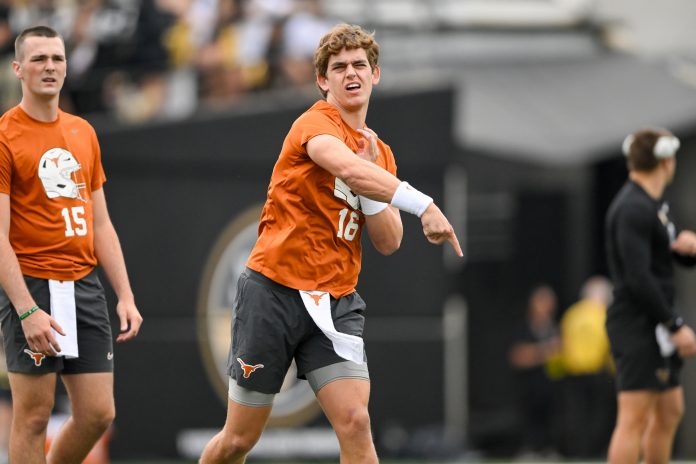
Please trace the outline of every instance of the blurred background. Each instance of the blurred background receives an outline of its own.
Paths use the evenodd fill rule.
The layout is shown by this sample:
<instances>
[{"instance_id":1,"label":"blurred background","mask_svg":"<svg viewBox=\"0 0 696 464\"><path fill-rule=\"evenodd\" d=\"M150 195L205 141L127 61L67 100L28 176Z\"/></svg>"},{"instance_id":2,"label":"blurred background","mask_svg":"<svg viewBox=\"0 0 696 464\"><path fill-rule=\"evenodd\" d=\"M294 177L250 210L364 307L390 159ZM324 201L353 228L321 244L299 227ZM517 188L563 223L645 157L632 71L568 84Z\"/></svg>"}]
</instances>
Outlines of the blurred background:
<instances>
[{"instance_id":1,"label":"blurred background","mask_svg":"<svg viewBox=\"0 0 696 464\"><path fill-rule=\"evenodd\" d=\"M401 251L389 258L381 257L366 243L359 291L368 303L366 340L373 386L370 407L377 450L386 459L456 460L489 459L562 460L603 459L615 415L613 368L602 331L574 314L606 304L582 291L589 277L606 275L602 223L608 203L627 177L620 146L627 133L644 126L668 127L682 140L677 178L667 194L679 225L696 230L696 82L696 3L690 0L188 0L5 0L0 1L0 108L16 105L21 93L11 69L14 36L25 27L47 23L66 38L69 70L61 107L91 121L100 136L110 211L121 240L144 326L137 340L116 348L116 421L91 462L194 459L224 421L226 402L225 366L236 279L252 246L270 174L285 135L295 118L320 97L313 83L312 55L320 37L337 22L357 23L375 32L381 47L382 80L373 95L367 122L395 151L400 176L443 203L465 249L464 261L424 241L418 219L404 214L405 236ZM337 444L306 383L295 381L291 372L276 402L270 426L251 459L337 460ZM683 371L687 410L675 446L675 458L696 460L696 400L696 365L690 360ZM688 323L696 324L696 274L678 272L678 306Z\"/></svg>"}]
</instances>

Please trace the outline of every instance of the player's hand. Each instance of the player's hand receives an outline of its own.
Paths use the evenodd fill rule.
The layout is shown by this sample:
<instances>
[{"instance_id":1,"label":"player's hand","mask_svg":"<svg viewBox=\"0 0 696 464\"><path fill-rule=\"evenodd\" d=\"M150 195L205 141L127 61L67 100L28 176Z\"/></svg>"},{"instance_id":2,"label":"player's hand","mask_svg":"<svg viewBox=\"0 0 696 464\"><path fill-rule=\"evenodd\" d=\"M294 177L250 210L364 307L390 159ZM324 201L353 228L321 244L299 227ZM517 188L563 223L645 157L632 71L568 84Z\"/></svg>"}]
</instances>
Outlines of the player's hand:
<instances>
[{"instance_id":1,"label":"player's hand","mask_svg":"<svg viewBox=\"0 0 696 464\"><path fill-rule=\"evenodd\" d=\"M22 328L30 350L36 353L42 353L49 356L55 356L61 349L51 329L53 329L64 337L65 333L56 320L43 310L39 309L21 321Z\"/></svg>"},{"instance_id":2,"label":"player's hand","mask_svg":"<svg viewBox=\"0 0 696 464\"><path fill-rule=\"evenodd\" d=\"M364 137L358 141L358 150L356 154L361 158L371 162L375 162L379 155L379 149L377 143L378 137L375 132L368 128L358 129L356 130Z\"/></svg>"},{"instance_id":3,"label":"player's hand","mask_svg":"<svg viewBox=\"0 0 696 464\"><path fill-rule=\"evenodd\" d=\"M672 341L676 347L680 356L683 358L687 358L696 355L696 336L690 326L684 325L672 335Z\"/></svg>"},{"instance_id":4,"label":"player's hand","mask_svg":"<svg viewBox=\"0 0 696 464\"><path fill-rule=\"evenodd\" d=\"M681 255L690 256L696 256L696 233L689 230L685 230L679 233L679 234L672 244L671 247L673 251Z\"/></svg>"},{"instance_id":5,"label":"player's hand","mask_svg":"<svg viewBox=\"0 0 696 464\"><path fill-rule=\"evenodd\" d=\"M143 319L138 310L134 302L128 301L119 301L116 308L116 311L120 321L120 333L116 339L117 342L123 342L134 338L138 333L143 321Z\"/></svg>"},{"instance_id":6,"label":"player's hand","mask_svg":"<svg viewBox=\"0 0 696 464\"><path fill-rule=\"evenodd\" d=\"M422 215L421 220L424 234L429 242L435 244L441 244L446 241L450 243L458 257L462 257L463 253L460 245L453 228L447 219L438 207L432 202Z\"/></svg>"}]
</instances>

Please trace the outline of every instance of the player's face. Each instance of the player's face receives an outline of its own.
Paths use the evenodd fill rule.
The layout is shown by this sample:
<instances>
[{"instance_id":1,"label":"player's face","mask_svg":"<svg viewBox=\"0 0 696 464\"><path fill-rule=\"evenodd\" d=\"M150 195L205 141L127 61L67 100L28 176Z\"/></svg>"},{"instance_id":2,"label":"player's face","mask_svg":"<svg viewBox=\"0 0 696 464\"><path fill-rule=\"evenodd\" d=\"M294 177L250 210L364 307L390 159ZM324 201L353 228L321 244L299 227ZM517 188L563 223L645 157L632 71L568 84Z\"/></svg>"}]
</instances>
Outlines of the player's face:
<instances>
[{"instance_id":1,"label":"player's face","mask_svg":"<svg viewBox=\"0 0 696 464\"><path fill-rule=\"evenodd\" d=\"M344 49L329 58L326 76L318 76L318 83L323 90L328 91L327 101L347 110L356 110L368 105L373 85L379 83L380 73L379 67L371 68L365 49L360 48L350 49Z\"/></svg>"},{"instance_id":2,"label":"player's face","mask_svg":"<svg viewBox=\"0 0 696 464\"><path fill-rule=\"evenodd\" d=\"M58 95L64 83L67 67L64 44L61 38L57 37L50 38L46 37L27 37L23 43L21 61L14 61L13 66L16 75L22 82L24 91L36 96L53 97Z\"/></svg>"}]
</instances>

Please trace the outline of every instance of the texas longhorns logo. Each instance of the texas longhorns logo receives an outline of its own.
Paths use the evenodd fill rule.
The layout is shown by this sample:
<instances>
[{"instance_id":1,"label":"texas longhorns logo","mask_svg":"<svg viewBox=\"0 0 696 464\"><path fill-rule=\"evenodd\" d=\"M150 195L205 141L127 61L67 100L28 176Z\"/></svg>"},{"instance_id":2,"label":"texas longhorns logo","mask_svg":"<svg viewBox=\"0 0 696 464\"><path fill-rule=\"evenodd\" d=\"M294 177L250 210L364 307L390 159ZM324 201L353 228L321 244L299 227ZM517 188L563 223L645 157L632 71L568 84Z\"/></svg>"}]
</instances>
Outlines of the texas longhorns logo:
<instances>
[{"instance_id":1,"label":"texas longhorns logo","mask_svg":"<svg viewBox=\"0 0 696 464\"><path fill-rule=\"evenodd\" d=\"M665 368L660 368L656 369L655 374L660 383L665 384L669 381L669 378L670 374L669 369Z\"/></svg>"},{"instance_id":2,"label":"texas longhorns logo","mask_svg":"<svg viewBox=\"0 0 696 464\"><path fill-rule=\"evenodd\" d=\"M36 353L28 349L24 349L23 351L27 354L33 359L35 366L41 366L44 358L46 357L46 355L42 353Z\"/></svg>"},{"instance_id":3,"label":"texas longhorns logo","mask_svg":"<svg viewBox=\"0 0 696 464\"><path fill-rule=\"evenodd\" d=\"M244 373L243 372L243 377L245 378L249 378L252 373L258 369L262 368L265 366L263 364L259 364L253 365L247 364L240 358L236 358L238 362L239 362Z\"/></svg>"},{"instance_id":4,"label":"texas longhorns logo","mask_svg":"<svg viewBox=\"0 0 696 464\"><path fill-rule=\"evenodd\" d=\"M316 306L319 306L320 301L322 297L324 297L327 293L314 294L309 292L303 291L303 293L311 297L314 301Z\"/></svg>"}]
</instances>

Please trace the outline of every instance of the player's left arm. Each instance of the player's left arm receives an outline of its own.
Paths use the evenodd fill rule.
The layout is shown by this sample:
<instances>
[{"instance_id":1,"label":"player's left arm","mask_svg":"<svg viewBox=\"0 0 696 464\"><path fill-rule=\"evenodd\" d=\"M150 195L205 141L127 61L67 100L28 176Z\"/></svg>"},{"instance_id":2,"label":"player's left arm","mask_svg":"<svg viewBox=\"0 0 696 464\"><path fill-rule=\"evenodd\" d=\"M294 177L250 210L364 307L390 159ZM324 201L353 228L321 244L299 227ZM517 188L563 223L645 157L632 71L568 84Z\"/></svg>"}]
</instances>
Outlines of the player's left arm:
<instances>
[{"instance_id":1,"label":"player's left arm","mask_svg":"<svg viewBox=\"0 0 696 464\"><path fill-rule=\"evenodd\" d=\"M365 215L365 222L370 240L377 251L384 255L390 255L399 249L403 236L403 227L399 210L391 206L388 206L378 213L373 215Z\"/></svg>"},{"instance_id":2,"label":"player's left arm","mask_svg":"<svg viewBox=\"0 0 696 464\"><path fill-rule=\"evenodd\" d=\"M109 216L103 189L99 189L92 192L94 227L94 246L97 259L104 270L117 296L118 300L116 311L120 321L120 333L117 338L117 342L125 341L133 338L137 335L143 320L136 306L128 277L122 250L118 237Z\"/></svg>"}]
</instances>

